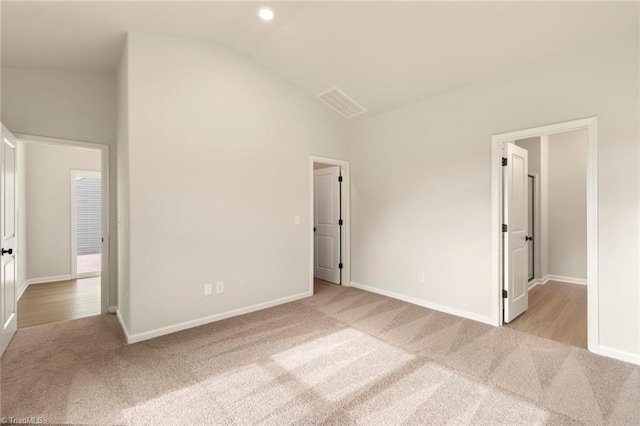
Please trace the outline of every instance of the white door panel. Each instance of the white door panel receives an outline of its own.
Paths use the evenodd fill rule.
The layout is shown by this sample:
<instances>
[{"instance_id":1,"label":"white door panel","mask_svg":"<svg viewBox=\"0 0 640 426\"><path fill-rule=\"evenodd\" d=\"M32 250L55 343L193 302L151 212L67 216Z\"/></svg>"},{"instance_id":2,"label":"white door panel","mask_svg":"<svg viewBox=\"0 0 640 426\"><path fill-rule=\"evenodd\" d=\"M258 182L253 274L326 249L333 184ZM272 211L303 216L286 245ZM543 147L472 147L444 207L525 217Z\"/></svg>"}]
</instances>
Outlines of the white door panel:
<instances>
[{"instance_id":1,"label":"white door panel","mask_svg":"<svg viewBox=\"0 0 640 426\"><path fill-rule=\"evenodd\" d=\"M2 254L0 258L1 265L0 272L0 296L2 300L0 304L0 316L2 320L2 328L0 332L0 355L4 353L15 333L17 328L16 272L16 155L17 139L2 125L2 149L0 149L0 235Z\"/></svg>"},{"instance_id":2,"label":"white door panel","mask_svg":"<svg viewBox=\"0 0 640 426\"><path fill-rule=\"evenodd\" d=\"M528 306L528 274L529 266L528 225L528 158L526 150L511 143L507 143L504 148L504 156L507 160L507 164L503 168L503 221L507 228L506 232L503 232L504 256L504 288L507 292L504 302L504 321L508 323L527 310Z\"/></svg>"},{"instance_id":3,"label":"white door panel","mask_svg":"<svg viewBox=\"0 0 640 426\"><path fill-rule=\"evenodd\" d=\"M339 224L340 216L340 168L337 166L314 170L314 277L340 285L341 279L339 266L340 260L340 228Z\"/></svg>"}]
</instances>

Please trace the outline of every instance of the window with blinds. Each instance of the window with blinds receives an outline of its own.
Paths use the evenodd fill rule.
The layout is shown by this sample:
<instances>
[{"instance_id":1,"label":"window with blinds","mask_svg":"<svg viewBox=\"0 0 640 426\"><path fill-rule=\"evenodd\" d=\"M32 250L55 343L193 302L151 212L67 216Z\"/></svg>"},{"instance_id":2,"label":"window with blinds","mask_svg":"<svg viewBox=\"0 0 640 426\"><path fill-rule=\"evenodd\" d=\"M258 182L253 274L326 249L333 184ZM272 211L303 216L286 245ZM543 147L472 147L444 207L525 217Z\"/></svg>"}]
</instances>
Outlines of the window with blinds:
<instances>
[{"instance_id":1,"label":"window with blinds","mask_svg":"<svg viewBox=\"0 0 640 426\"><path fill-rule=\"evenodd\" d=\"M97 254L101 253L101 178L95 178L83 177L76 180L76 230L77 256Z\"/></svg>"}]
</instances>

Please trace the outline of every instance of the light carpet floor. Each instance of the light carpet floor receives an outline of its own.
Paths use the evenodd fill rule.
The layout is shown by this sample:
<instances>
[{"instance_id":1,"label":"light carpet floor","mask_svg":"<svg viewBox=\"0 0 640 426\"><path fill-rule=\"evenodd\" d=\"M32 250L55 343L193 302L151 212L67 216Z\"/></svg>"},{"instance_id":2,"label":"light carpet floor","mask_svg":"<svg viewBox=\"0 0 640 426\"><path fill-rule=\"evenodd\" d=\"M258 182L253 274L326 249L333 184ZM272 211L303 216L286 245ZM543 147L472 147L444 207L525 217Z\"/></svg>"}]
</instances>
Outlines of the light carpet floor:
<instances>
[{"instance_id":1,"label":"light carpet floor","mask_svg":"<svg viewBox=\"0 0 640 426\"><path fill-rule=\"evenodd\" d=\"M506 328L496 328L351 288L320 284L311 298L132 345L125 344L114 315L105 315L19 330L3 359L1 370L1 416L27 417L42 416L47 424L146 424L150 425L217 424L362 424L381 425L404 424L603 424L640 425L640 367L594 355L585 350Z\"/></svg>"}]
</instances>

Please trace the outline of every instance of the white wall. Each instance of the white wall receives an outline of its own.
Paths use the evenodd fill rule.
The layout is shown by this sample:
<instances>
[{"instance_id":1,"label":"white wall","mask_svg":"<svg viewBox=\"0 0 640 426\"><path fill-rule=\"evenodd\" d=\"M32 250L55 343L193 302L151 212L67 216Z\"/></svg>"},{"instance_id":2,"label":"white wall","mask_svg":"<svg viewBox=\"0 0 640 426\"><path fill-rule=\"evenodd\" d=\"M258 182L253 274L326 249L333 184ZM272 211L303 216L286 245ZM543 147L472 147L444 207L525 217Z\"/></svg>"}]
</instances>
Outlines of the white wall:
<instances>
[{"instance_id":1,"label":"white wall","mask_svg":"<svg viewBox=\"0 0 640 426\"><path fill-rule=\"evenodd\" d=\"M117 209L116 184L116 83L114 75L45 70L20 69L4 67L1 76L2 94L1 103L3 123L13 132L81 141L101 143L110 145L110 188L112 188L110 200L110 257L111 261L110 274L109 305L116 305L117 301L117 238L116 213Z\"/></svg>"},{"instance_id":2,"label":"white wall","mask_svg":"<svg viewBox=\"0 0 640 426\"><path fill-rule=\"evenodd\" d=\"M26 143L26 185L25 190L26 218L26 241L27 253L26 260L27 266L26 277L31 281L56 277L70 278L72 273L71 268L71 170L101 171L101 153L97 151L40 144Z\"/></svg>"},{"instance_id":3,"label":"white wall","mask_svg":"<svg viewBox=\"0 0 640 426\"><path fill-rule=\"evenodd\" d=\"M638 40L634 38L595 46L590 50L553 58L461 88L423 101L355 122L351 127L349 144L352 175L352 281L452 308L476 318L491 320L491 232L491 135L591 116L599 117L599 209L600 345L627 354L640 356L639 231L639 125ZM426 282L422 285L416 280L419 272L425 272Z\"/></svg>"},{"instance_id":4,"label":"white wall","mask_svg":"<svg viewBox=\"0 0 640 426\"><path fill-rule=\"evenodd\" d=\"M542 271L547 262L547 251L542 252L543 240L549 238L542 231L542 205L547 202L546 194L541 193L542 168L541 165L541 137L535 137L516 141L516 145L525 148L528 153L528 170L530 175L536 176L536 203L534 213L534 229L532 235L534 239L534 278L538 279L543 278ZM532 281L529 285L533 285L536 281Z\"/></svg>"},{"instance_id":5,"label":"white wall","mask_svg":"<svg viewBox=\"0 0 640 426\"><path fill-rule=\"evenodd\" d=\"M204 42L134 33L128 36L128 118L128 126L129 220L121 215L122 227L130 229L130 321L126 326L137 339L193 325L212 316L255 305L309 294L310 223L309 219L309 158L311 154L342 158L346 156L346 126L344 120L311 97L302 94L246 57ZM203 284L225 282L225 293L203 298ZM303 218L300 225L293 225L296 214Z\"/></svg>"},{"instance_id":6,"label":"white wall","mask_svg":"<svg viewBox=\"0 0 640 426\"><path fill-rule=\"evenodd\" d=\"M580 279L587 279L587 218L586 214L587 204L586 195L587 173L588 135L587 130L582 130L549 135L548 147L549 191L548 197L549 203L549 250L548 254L549 274L559 276Z\"/></svg>"}]
</instances>

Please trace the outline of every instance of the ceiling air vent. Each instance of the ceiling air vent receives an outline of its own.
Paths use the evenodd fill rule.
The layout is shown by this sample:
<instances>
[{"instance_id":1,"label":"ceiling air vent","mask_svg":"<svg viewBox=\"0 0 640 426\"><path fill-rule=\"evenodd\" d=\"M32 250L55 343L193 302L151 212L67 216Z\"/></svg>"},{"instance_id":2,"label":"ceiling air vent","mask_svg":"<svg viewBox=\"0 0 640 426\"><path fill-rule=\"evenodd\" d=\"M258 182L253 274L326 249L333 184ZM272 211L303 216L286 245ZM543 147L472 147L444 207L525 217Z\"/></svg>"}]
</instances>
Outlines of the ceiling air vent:
<instances>
[{"instance_id":1,"label":"ceiling air vent","mask_svg":"<svg viewBox=\"0 0 640 426\"><path fill-rule=\"evenodd\" d=\"M317 98L342 115L347 118L353 117L367 111L360 105L338 88L334 87L317 95Z\"/></svg>"}]
</instances>

